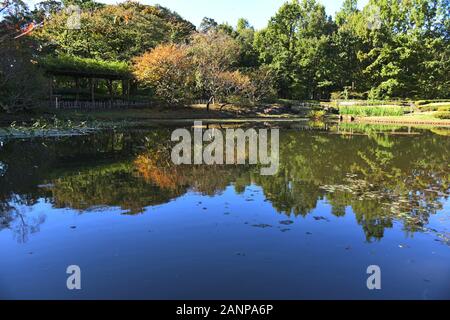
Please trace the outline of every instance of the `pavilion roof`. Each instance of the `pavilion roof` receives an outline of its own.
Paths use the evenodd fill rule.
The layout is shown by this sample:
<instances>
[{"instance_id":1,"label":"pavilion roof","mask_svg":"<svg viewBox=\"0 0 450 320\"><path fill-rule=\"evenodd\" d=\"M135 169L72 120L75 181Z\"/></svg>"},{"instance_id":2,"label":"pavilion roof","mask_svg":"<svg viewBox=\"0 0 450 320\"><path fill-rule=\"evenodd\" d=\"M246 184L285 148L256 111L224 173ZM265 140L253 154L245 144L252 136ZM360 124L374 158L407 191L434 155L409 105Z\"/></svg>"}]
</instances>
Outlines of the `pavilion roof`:
<instances>
[{"instance_id":1,"label":"pavilion roof","mask_svg":"<svg viewBox=\"0 0 450 320\"><path fill-rule=\"evenodd\" d=\"M66 55L61 55L59 56L48 56L40 60L40 64L47 74L85 78L97 78L115 80L128 79L132 78L132 73L127 63L118 61L108 61L96 59L78 57Z\"/></svg>"}]
</instances>

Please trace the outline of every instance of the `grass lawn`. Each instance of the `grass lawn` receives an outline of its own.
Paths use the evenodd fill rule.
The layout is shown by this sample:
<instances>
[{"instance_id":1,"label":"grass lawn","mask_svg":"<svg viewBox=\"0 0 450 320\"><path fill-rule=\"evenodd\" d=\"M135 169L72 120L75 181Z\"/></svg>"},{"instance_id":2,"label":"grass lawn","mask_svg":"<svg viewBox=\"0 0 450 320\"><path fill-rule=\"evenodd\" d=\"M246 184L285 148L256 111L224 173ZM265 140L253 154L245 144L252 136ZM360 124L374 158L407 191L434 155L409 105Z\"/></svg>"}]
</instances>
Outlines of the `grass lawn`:
<instances>
[{"instance_id":1,"label":"grass lawn","mask_svg":"<svg viewBox=\"0 0 450 320\"><path fill-rule=\"evenodd\" d=\"M170 119L193 118L227 118L231 116L225 111L220 111L213 108L209 111L203 108L193 106L191 107L161 107L141 108L94 110L52 110L51 112L55 114L59 118L63 118L75 120L95 119L100 121L105 120L111 121L120 120L135 120L158 119Z\"/></svg>"},{"instance_id":2,"label":"grass lawn","mask_svg":"<svg viewBox=\"0 0 450 320\"><path fill-rule=\"evenodd\" d=\"M415 123L424 123L435 124L450 125L450 120L446 119L439 119L434 116L435 112L423 112L419 113L415 113L401 116L365 117L362 117L357 120L364 122L373 122L408 123L414 124Z\"/></svg>"}]
</instances>

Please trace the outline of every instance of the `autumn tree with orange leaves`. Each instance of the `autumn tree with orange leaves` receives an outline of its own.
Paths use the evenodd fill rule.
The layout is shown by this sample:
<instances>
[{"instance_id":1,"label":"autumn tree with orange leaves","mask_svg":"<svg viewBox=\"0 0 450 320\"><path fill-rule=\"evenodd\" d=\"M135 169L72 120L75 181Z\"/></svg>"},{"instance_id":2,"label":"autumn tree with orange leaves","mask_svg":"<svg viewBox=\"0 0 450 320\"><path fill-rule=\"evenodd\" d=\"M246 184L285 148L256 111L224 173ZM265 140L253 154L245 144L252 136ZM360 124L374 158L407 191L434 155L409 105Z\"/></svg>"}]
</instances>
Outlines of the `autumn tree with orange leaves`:
<instances>
[{"instance_id":1,"label":"autumn tree with orange leaves","mask_svg":"<svg viewBox=\"0 0 450 320\"><path fill-rule=\"evenodd\" d=\"M254 74L241 72L238 68L238 63L240 48L236 40L220 30L212 30L205 33L197 33L193 35L189 44L185 45L163 44L135 59L134 68L135 77L143 84L152 88L161 100L173 104L179 104L186 103L194 97L208 99L207 110L211 103L220 103L222 107L229 103L243 103L254 102L264 95L261 88L271 84L260 77L253 78Z\"/></svg>"},{"instance_id":2,"label":"autumn tree with orange leaves","mask_svg":"<svg viewBox=\"0 0 450 320\"><path fill-rule=\"evenodd\" d=\"M163 44L139 57L134 59L134 75L141 83L154 89L157 96L164 101L173 104L181 104L189 100L193 97L194 75L194 67L192 61L185 47L183 46L171 44Z\"/></svg>"},{"instance_id":3,"label":"autumn tree with orange leaves","mask_svg":"<svg viewBox=\"0 0 450 320\"><path fill-rule=\"evenodd\" d=\"M220 30L212 29L207 32L193 34L188 51L192 54L196 69L196 86L202 97L208 99L207 110L210 104L217 101L225 102L230 90L235 91L240 85L233 82L239 78L238 71L232 75L233 69L237 69L237 65L240 52L240 48L238 43L233 37Z\"/></svg>"}]
</instances>

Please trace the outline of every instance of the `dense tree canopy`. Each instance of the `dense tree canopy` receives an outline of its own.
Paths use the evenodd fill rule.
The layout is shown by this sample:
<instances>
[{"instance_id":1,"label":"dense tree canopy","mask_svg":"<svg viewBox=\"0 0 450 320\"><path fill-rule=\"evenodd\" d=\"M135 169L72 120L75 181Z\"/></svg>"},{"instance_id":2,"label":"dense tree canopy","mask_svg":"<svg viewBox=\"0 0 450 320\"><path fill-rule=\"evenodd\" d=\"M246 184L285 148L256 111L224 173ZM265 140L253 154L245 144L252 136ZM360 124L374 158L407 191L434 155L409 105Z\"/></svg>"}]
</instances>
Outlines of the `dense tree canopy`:
<instances>
[{"instance_id":1,"label":"dense tree canopy","mask_svg":"<svg viewBox=\"0 0 450 320\"><path fill-rule=\"evenodd\" d=\"M20 37L20 35L26 32L29 24L32 20L31 13L25 3L20 0L8 1L0 2L0 94L0 111L5 110L9 112L29 108L33 106L34 101L42 96L46 91L46 83L45 79L37 66L36 58L39 53L39 43L30 37Z\"/></svg>"},{"instance_id":2,"label":"dense tree canopy","mask_svg":"<svg viewBox=\"0 0 450 320\"><path fill-rule=\"evenodd\" d=\"M282 95L294 98L311 98L316 97L320 88L331 87L333 74L328 58L331 58L331 36L333 25L330 19L326 16L324 6L317 3L313 0L300 2L294 1L285 3L274 17L270 20L267 28L258 33L255 43L263 63L271 66L277 73L280 79L279 90Z\"/></svg>"},{"instance_id":3,"label":"dense tree canopy","mask_svg":"<svg viewBox=\"0 0 450 320\"><path fill-rule=\"evenodd\" d=\"M192 24L183 19L177 14L163 7L143 5L136 2L127 1L117 5L102 5L93 9L89 8L81 11L81 30L72 30L67 28L66 23L69 14L63 11L56 15L52 15L43 28L34 35L49 46L49 51L59 53L71 54L89 58L97 58L107 60L121 60L128 61L161 43L168 42L179 42L188 37L195 28Z\"/></svg>"},{"instance_id":4,"label":"dense tree canopy","mask_svg":"<svg viewBox=\"0 0 450 320\"><path fill-rule=\"evenodd\" d=\"M449 21L449 0L415 0L399 2L390 0L376 1L371 0L368 5L362 12L362 21L370 25L374 15L380 20L378 28L360 28L359 35L365 49L360 52L363 74L367 81L364 89L372 89L377 97L406 97L410 96L431 97L448 96L450 83L448 76L450 70Z\"/></svg>"},{"instance_id":5,"label":"dense tree canopy","mask_svg":"<svg viewBox=\"0 0 450 320\"><path fill-rule=\"evenodd\" d=\"M184 45L166 44L160 45L134 60L134 74L141 83L154 89L157 95L161 100L171 103L180 103L188 101L195 97L208 99L207 109L212 102L218 101L225 103L233 102L237 103L242 102L250 103L258 101L272 94L273 78L271 70L261 67L251 71L239 70L242 49L239 42L222 29L214 28L204 33L197 33L192 36L189 43Z\"/></svg>"},{"instance_id":6,"label":"dense tree canopy","mask_svg":"<svg viewBox=\"0 0 450 320\"><path fill-rule=\"evenodd\" d=\"M187 75L184 71L165 76L172 87L178 93L170 97L164 94L168 101L186 101L193 98L218 99L226 102L237 96L253 102L273 95L275 86L277 97L299 99L326 99L337 96L377 99L441 99L450 97L450 37L449 0L371 0L361 11L356 0L345 0L341 9L333 18L326 14L325 7L316 0L290 0L283 4L262 30L255 30L244 17L234 26L205 17L198 28L176 13L158 5L152 6L129 0L115 5L106 5L90 0L45 0L30 9L23 0L3 0L0 9L0 50L3 57L0 76L3 109L10 109L19 101L25 101L24 92L45 92L43 81L39 80L39 62L47 55L69 59L95 59L110 65L120 62L131 66L135 60L142 63L135 74L141 85L152 87L154 93L160 92L162 81L152 82L144 78L140 72L153 67L143 63L157 62L150 52L157 47L167 54L171 50L184 50L183 56L189 57L194 86L186 86L186 81L175 77ZM68 22L76 22L78 11L69 10L72 4L79 6L80 25L71 26ZM22 88L12 96L12 88ZM177 62L167 56L165 62Z\"/></svg>"},{"instance_id":7,"label":"dense tree canopy","mask_svg":"<svg viewBox=\"0 0 450 320\"><path fill-rule=\"evenodd\" d=\"M258 33L255 43L262 62L271 66L280 76L279 91L282 95L299 98L316 98L327 97L332 90L342 90L347 86L377 98L390 98L423 97L432 98L449 96L449 6L449 0L422 0L400 1L393 0L371 1L361 12L357 8L357 0L345 0L341 10L337 13L335 21L326 16L324 7L313 0L294 0L284 4L270 21L268 27Z\"/></svg>"}]
</instances>

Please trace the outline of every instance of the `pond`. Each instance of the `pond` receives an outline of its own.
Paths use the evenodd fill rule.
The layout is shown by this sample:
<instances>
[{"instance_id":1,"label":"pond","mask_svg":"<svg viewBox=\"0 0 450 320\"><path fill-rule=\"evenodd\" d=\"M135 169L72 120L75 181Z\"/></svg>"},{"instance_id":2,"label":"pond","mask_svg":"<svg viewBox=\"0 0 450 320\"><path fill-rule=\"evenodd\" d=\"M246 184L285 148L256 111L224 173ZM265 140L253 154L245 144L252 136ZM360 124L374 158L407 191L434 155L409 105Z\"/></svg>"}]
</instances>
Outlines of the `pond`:
<instances>
[{"instance_id":1,"label":"pond","mask_svg":"<svg viewBox=\"0 0 450 320\"><path fill-rule=\"evenodd\" d=\"M360 125L290 123L262 123L257 126L279 127L279 169L275 176L262 176L257 165L170 165L171 132L181 124L161 124L98 132L81 136L4 140L0 149L0 298L7 299L388 299L450 299L450 145L449 130ZM72 265L80 266L81 274L81 290L68 290L66 269ZM381 273L381 290L368 290L368 266L379 266ZM255 123L224 124L216 123L209 126L224 129L228 126L255 127Z\"/></svg>"}]
</instances>

